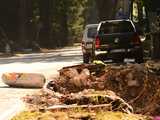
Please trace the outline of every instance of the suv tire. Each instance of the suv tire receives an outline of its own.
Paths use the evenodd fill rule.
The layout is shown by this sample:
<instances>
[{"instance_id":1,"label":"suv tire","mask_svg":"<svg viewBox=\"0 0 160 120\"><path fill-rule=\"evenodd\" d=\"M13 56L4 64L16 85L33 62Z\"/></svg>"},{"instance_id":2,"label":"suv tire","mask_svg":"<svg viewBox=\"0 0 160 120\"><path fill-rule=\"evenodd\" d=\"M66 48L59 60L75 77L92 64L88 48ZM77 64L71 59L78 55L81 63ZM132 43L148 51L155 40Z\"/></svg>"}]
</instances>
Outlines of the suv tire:
<instances>
[{"instance_id":1,"label":"suv tire","mask_svg":"<svg viewBox=\"0 0 160 120\"><path fill-rule=\"evenodd\" d=\"M112 56L113 58L112 57L113 62L118 63L123 63L124 61L124 55L122 54L117 54Z\"/></svg>"},{"instance_id":2,"label":"suv tire","mask_svg":"<svg viewBox=\"0 0 160 120\"><path fill-rule=\"evenodd\" d=\"M123 63L124 62L124 58L122 57L118 57L120 58L114 58L112 59L114 63Z\"/></svg>"},{"instance_id":3,"label":"suv tire","mask_svg":"<svg viewBox=\"0 0 160 120\"><path fill-rule=\"evenodd\" d=\"M144 62L143 55L143 48L141 48L138 50L137 51L135 54L135 62L138 63L143 63Z\"/></svg>"},{"instance_id":4,"label":"suv tire","mask_svg":"<svg viewBox=\"0 0 160 120\"><path fill-rule=\"evenodd\" d=\"M85 53L84 55L83 53L83 63L89 63L90 59L90 55Z\"/></svg>"}]
</instances>

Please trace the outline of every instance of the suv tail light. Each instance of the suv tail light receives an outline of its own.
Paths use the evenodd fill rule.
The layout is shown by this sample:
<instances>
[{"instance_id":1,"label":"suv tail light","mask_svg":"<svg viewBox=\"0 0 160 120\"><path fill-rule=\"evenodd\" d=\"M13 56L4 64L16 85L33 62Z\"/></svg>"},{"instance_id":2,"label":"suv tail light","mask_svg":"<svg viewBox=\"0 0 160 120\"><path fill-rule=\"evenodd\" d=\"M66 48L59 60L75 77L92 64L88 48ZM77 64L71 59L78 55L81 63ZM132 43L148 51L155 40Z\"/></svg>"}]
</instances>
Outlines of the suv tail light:
<instances>
[{"instance_id":1,"label":"suv tail light","mask_svg":"<svg viewBox=\"0 0 160 120\"><path fill-rule=\"evenodd\" d=\"M99 48L100 46L100 40L99 36L96 36L95 45L96 48Z\"/></svg>"},{"instance_id":2,"label":"suv tail light","mask_svg":"<svg viewBox=\"0 0 160 120\"><path fill-rule=\"evenodd\" d=\"M136 45L141 43L140 37L139 37L138 33L135 33L132 40L132 43Z\"/></svg>"}]
</instances>

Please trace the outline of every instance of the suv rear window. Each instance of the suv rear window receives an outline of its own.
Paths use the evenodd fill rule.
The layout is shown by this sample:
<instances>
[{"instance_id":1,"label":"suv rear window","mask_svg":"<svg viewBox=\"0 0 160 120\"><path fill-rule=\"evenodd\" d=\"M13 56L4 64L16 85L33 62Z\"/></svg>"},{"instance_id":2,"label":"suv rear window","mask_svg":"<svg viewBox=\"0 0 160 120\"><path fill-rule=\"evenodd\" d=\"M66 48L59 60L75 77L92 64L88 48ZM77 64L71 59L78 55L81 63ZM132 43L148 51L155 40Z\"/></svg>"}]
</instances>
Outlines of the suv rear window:
<instances>
[{"instance_id":1,"label":"suv rear window","mask_svg":"<svg viewBox=\"0 0 160 120\"><path fill-rule=\"evenodd\" d=\"M87 38L88 37L89 38L95 38L95 37L97 33L97 27L92 27L88 28Z\"/></svg>"},{"instance_id":2,"label":"suv rear window","mask_svg":"<svg viewBox=\"0 0 160 120\"><path fill-rule=\"evenodd\" d=\"M102 24L100 28L100 33L106 34L117 33L123 33L130 32L134 32L134 29L131 23L132 22L126 21L112 21L114 22L110 22L102 23Z\"/></svg>"}]
</instances>

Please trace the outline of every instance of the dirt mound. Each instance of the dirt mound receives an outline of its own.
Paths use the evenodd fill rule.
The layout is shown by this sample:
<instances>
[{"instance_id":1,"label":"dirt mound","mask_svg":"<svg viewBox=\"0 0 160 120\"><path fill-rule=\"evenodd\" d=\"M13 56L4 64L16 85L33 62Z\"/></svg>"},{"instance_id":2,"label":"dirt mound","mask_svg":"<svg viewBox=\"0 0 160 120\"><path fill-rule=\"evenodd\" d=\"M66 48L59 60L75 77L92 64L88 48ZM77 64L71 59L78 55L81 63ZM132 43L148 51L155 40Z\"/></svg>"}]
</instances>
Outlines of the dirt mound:
<instances>
[{"instance_id":1,"label":"dirt mound","mask_svg":"<svg viewBox=\"0 0 160 120\"><path fill-rule=\"evenodd\" d=\"M150 61L143 64L126 64L122 65L112 64L108 65L100 64L85 64L65 67L59 70L59 77L55 78L47 83L42 92L37 95L29 96L25 97L25 101L33 105L40 106L43 108L54 105L60 105L64 104L66 105L70 105L71 108L75 107L74 104L82 108L87 106L82 105L93 105L96 109L97 105L110 105L106 110L113 110L117 109L120 111L124 112L128 111L132 112L130 105L132 106L135 113L150 115L160 115L160 87L159 89L160 81L160 77L159 73L160 69L160 63L152 61ZM66 109L66 106L56 106L56 110L58 108ZM114 91L112 95L107 93L108 90ZM114 105L111 103L116 103L116 108L114 109L113 108ZM117 103L114 101L119 101ZM124 105L123 107L120 105ZM93 94L92 89L94 92ZM97 107L103 107L99 106Z\"/></svg>"},{"instance_id":2,"label":"dirt mound","mask_svg":"<svg viewBox=\"0 0 160 120\"><path fill-rule=\"evenodd\" d=\"M145 116L133 114L127 114L119 112L108 112L110 111L106 112L100 111L96 113L92 112L80 111L70 110L72 111L62 112L57 112L57 111L53 113L53 112L23 112L20 114L12 118L11 120L151 120L153 119Z\"/></svg>"},{"instance_id":3,"label":"dirt mound","mask_svg":"<svg viewBox=\"0 0 160 120\"><path fill-rule=\"evenodd\" d=\"M28 102L29 107L33 109L31 110L45 110L60 111L69 110L74 108L77 109L94 110L115 111L119 111L127 113L132 113L134 109L121 98L117 96L114 92L107 90L109 91L96 91L92 89L88 89L77 93L66 94L66 95L53 92L51 93L46 93L46 91L42 91L38 93L39 94L25 96L23 99L27 104Z\"/></svg>"},{"instance_id":4,"label":"dirt mound","mask_svg":"<svg viewBox=\"0 0 160 120\"><path fill-rule=\"evenodd\" d=\"M85 64L81 65L65 67L60 70L60 74L58 78L56 78L48 83L46 87L46 88L56 92L59 92L65 94L71 93L75 93L81 91L85 89L106 90L110 90L114 91L114 92L133 106L135 112L144 114L155 115L160 114L159 107L160 102L159 89L160 82L159 69L159 63L157 62L150 61L144 64L136 64L114 65L114 64L103 66L105 65L98 65L94 64L86 65Z\"/></svg>"}]
</instances>

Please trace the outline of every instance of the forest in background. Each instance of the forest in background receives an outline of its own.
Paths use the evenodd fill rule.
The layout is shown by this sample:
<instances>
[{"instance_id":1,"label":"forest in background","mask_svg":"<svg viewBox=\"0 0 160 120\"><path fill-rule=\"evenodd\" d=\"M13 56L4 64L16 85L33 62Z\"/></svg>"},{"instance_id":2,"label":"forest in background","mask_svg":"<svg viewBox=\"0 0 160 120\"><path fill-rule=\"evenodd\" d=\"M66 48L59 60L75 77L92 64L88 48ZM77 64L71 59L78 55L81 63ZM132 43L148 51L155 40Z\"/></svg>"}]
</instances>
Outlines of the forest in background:
<instances>
[{"instance_id":1,"label":"forest in background","mask_svg":"<svg viewBox=\"0 0 160 120\"><path fill-rule=\"evenodd\" d=\"M5 43L9 42L13 44L17 49L26 48L37 46L45 48L55 48L70 45L81 40L82 32L86 24L92 23L96 23L102 20L112 19L114 14L117 7L118 0L10 0L4 0L0 5L0 46L3 47ZM150 5L151 1L149 0L145 0L143 1L149 9L153 9Z\"/></svg>"}]
</instances>

